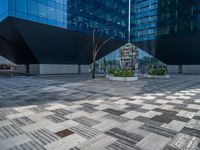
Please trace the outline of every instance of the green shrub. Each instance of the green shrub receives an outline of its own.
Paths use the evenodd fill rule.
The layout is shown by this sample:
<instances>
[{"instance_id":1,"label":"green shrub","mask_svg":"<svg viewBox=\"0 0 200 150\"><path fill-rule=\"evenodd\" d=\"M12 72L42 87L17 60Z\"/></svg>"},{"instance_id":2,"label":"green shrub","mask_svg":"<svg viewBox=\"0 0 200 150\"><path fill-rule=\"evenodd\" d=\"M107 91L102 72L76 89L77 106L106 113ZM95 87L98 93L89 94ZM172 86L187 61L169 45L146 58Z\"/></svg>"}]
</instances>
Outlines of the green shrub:
<instances>
[{"instance_id":1,"label":"green shrub","mask_svg":"<svg viewBox=\"0 0 200 150\"><path fill-rule=\"evenodd\" d=\"M116 77L134 77L134 74L131 70L127 69L114 69L112 68L108 70L108 73Z\"/></svg>"},{"instance_id":2,"label":"green shrub","mask_svg":"<svg viewBox=\"0 0 200 150\"><path fill-rule=\"evenodd\" d=\"M166 67L162 67L158 68L153 68L149 69L148 74L151 75L167 75L168 72Z\"/></svg>"}]
</instances>

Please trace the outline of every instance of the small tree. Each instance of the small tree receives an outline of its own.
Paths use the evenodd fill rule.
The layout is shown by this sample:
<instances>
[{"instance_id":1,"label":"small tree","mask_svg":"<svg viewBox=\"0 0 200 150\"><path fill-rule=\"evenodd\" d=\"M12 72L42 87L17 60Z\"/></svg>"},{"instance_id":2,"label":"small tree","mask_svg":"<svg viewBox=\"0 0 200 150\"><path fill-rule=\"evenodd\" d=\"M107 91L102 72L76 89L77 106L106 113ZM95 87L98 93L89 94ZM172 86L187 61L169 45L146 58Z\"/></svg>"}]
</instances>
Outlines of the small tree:
<instances>
[{"instance_id":1,"label":"small tree","mask_svg":"<svg viewBox=\"0 0 200 150\"><path fill-rule=\"evenodd\" d=\"M93 60L92 67L92 76L93 80L95 78L96 66L96 59L99 52L104 45L110 41L113 37L110 37L104 41L100 44L99 45L99 41L101 37L105 30L107 23L104 28L104 31L103 29L98 37L98 40L95 39L95 35L96 29L93 29L93 55L92 60L93 58L92 62Z\"/></svg>"}]
</instances>

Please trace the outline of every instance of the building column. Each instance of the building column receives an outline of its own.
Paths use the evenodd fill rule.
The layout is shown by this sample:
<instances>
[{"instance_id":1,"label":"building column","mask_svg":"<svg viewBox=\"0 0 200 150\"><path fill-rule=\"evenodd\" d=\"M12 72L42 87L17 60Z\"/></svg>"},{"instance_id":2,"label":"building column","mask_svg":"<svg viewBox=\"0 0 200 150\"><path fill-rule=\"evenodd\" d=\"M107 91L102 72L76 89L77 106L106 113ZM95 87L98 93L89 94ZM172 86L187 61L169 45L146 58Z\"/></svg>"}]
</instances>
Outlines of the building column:
<instances>
[{"instance_id":1,"label":"building column","mask_svg":"<svg viewBox=\"0 0 200 150\"><path fill-rule=\"evenodd\" d=\"M81 66L82 65L78 64L78 74L81 74Z\"/></svg>"},{"instance_id":2,"label":"building column","mask_svg":"<svg viewBox=\"0 0 200 150\"><path fill-rule=\"evenodd\" d=\"M28 76L30 73L30 64L26 64L26 75Z\"/></svg>"},{"instance_id":3,"label":"building column","mask_svg":"<svg viewBox=\"0 0 200 150\"><path fill-rule=\"evenodd\" d=\"M178 65L178 74L182 74L182 65Z\"/></svg>"}]
</instances>

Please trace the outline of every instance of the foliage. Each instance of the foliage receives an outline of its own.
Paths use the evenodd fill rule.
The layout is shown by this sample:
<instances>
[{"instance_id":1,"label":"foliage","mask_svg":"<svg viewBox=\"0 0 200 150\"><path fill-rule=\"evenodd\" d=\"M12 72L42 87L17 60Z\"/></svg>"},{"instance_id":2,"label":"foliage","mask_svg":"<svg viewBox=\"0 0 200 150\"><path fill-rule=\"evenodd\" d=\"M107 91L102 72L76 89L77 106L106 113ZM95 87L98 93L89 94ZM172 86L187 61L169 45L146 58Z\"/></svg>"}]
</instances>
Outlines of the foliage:
<instances>
[{"instance_id":1,"label":"foliage","mask_svg":"<svg viewBox=\"0 0 200 150\"><path fill-rule=\"evenodd\" d=\"M158 68L153 68L149 69L148 74L151 75L167 75L168 72L166 67L162 67Z\"/></svg>"},{"instance_id":2,"label":"foliage","mask_svg":"<svg viewBox=\"0 0 200 150\"><path fill-rule=\"evenodd\" d=\"M116 77L134 77L134 75L133 71L132 71L128 69L118 69L112 68L108 70L108 74L110 74Z\"/></svg>"}]
</instances>

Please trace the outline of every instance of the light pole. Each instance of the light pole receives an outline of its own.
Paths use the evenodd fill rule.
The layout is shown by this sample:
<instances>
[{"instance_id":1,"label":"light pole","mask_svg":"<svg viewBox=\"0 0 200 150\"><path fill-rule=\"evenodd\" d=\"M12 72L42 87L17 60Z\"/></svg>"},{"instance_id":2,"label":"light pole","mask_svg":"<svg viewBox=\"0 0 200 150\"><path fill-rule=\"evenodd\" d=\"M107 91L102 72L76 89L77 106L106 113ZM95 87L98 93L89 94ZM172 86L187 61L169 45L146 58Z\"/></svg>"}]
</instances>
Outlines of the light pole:
<instances>
[{"instance_id":1,"label":"light pole","mask_svg":"<svg viewBox=\"0 0 200 150\"><path fill-rule=\"evenodd\" d=\"M96 64L96 58L101 48L110 41L113 37L110 37L104 41L100 44L99 45L99 41L101 37L105 30L105 28L107 24L105 24L104 29L103 29L98 37L98 39L96 42L95 35L96 30L94 27L93 32L93 52L92 57L93 55L92 60L93 60L92 67L92 77L94 80L95 76L96 68L95 62Z\"/></svg>"}]
</instances>

